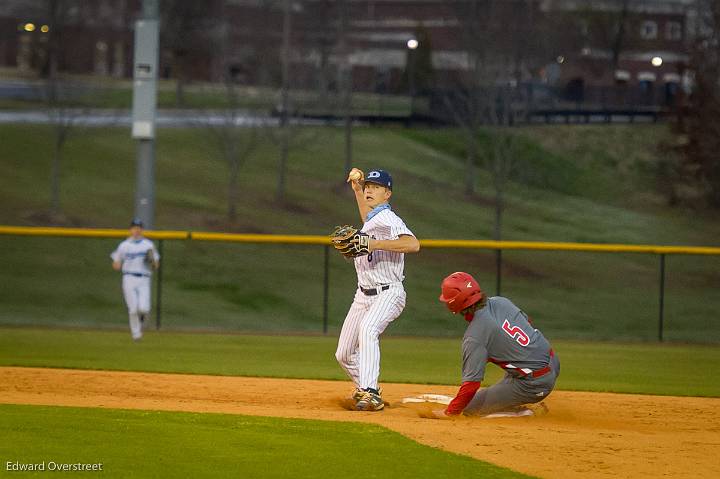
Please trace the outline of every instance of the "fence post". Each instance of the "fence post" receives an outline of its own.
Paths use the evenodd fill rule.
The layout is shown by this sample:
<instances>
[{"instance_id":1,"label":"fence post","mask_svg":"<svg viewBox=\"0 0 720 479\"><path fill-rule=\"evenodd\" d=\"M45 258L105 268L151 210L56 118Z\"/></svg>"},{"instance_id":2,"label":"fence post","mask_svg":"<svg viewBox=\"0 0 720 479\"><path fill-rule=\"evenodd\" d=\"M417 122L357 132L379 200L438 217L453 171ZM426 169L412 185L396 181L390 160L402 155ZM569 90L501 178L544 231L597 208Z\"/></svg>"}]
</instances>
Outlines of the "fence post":
<instances>
[{"instance_id":1,"label":"fence post","mask_svg":"<svg viewBox=\"0 0 720 479\"><path fill-rule=\"evenodd\" d=\"M660 254L659 293L659 313L658 334L658 338L661 343L663 340L664 298L665 282L665 254Z\"/></svg>"},{"instance_id":2,"label":"fence post","mask_svg":"<svg viewBox=\"0 0 720 479\"><path fill-rule=\"evenodd\" d=\"M496 296L501 296L501 289L502 267L502 250L497 248L496 253Z\"/></svg>"},{"instance_id":3,"label":"fence post","mask_svg":"<svg viewBox=\"0 0 720 479\"><path fill-rule=\"evenodd\" d=\"M323 292L323 334L327 334L328 330L328 314L329 292L329 246L325 245L324 248L324 269Z\"/></svg>"},{"instance_id":4,"label":"fence post","mask_svg":"<svg viewBox=\"0 0 720 479\"><path fill-rule=\"evenodd\" d=\"M161 320L161 310L162 302L161 304L162 294L162 275L164 258L163 247L164 242L161 238L158 242L158 251L160 258L157 273L156 298L156 330L160 330Z\"/></svg>"}]
</instances>

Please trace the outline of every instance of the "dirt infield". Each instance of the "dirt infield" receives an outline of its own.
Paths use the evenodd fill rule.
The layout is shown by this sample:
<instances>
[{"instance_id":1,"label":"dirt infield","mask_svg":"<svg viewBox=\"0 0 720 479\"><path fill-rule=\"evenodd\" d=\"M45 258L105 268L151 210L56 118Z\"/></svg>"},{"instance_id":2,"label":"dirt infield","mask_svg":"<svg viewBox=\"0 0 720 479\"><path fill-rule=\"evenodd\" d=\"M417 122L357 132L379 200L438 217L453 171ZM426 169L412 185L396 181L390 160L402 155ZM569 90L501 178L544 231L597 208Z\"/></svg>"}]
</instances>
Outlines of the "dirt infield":
<instances>
[{"instance_id":1,"label":"dirt infield","mask_svg":"<svg viewBox=\"0 0 720 479\"><path fill-rule=\"evenodd\" d=\"M420 418L416 408L402 405L401 398L425 393L454 394L456 387L401 384L383 384L384 396L392 405L383 412L368 413L343 410L339 403L352 389L347 382L120 372L0 367L0 403L207 412L365 422L385 426L421 443L466 455L538 477L720 477L720 399L573 392L555 391L546 402L551 411L547 415L527 418L434 420Z\"/></svg>"}]
</instances>

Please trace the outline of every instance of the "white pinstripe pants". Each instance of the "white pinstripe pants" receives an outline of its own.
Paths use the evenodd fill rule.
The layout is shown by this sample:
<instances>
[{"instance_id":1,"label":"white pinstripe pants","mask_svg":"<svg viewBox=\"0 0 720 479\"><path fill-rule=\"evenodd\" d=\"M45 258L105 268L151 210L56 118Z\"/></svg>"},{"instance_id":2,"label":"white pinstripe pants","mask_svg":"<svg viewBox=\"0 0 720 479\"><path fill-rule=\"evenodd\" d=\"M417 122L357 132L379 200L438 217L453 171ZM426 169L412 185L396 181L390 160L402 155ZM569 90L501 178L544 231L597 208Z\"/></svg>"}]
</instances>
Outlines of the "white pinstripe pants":
<instances>
[{"instance_id":1,"label":"white pinstripe pants","mask_svg":"<svg viewBox=\"0 0 720 479\"><path fill-rule=\"evenodd\" d=\"M367 296L358 288L351 306L344 321L342 329L339 337L336 358L338 362L358 388L371 388L378 389L378 384L380 372L380 350L379 337L390 323L398 317L404 309L406 298L406 294L401 283L395 283L385 290L374 296Z\"/></svg>"}]
</instances>

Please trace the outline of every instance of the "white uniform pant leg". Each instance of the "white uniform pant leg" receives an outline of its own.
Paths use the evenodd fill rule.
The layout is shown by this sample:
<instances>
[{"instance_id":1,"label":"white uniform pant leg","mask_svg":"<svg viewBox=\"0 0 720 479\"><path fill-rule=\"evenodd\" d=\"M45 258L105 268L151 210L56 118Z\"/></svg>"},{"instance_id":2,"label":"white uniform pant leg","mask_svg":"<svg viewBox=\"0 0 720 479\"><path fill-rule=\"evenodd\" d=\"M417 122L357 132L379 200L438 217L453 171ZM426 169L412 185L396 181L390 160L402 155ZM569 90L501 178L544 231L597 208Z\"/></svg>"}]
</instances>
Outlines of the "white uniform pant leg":
<instances>
[{"instance_id":1,"label":"white uniform pant leg","mask_svg":"<svg viewBox=\"0 0 720 479\"><path fill-rule=\"evenodd\" d=\"M138 291L138 313L144 315L149 314L151 307L151 277L145 276L139 278Z\"/></svg>"},{"instance_id":2,"label":"white uniform pant leg","mask_svg":"<svg viewBox=\"0 0 720 479\"><path fill-rule=\"evenodd\" d=\"M358 335L360 323L368 308L369 303L365 296L358 290L355 295L354 300L348 312L344 321L338 341L336 356L337 361L357 387L359 387L359 367L358 363L359 343Z\"/></svg>"},{"instance_id":3,"label":"white uniform pant leg","mask_svg":"<svg viewBox=\"0 0 720 479\"><path fill-rule=\"evenodd\" d=\"M369 309L362 319L359 329L359 362L360 382L359 387L363 389L369 388L378 389L380 370L380 351L379 336L383 333L387 326L401 314L405 306L406 294L402 286L391 286L388 290L380 292L377 296L372 296L373 300Z\"/></svg>"},{"instance_id":4,"label":"white uniform pant leg","mask_svg":"<svg viewBox=\"0 0 720 479\"><path fill-rule=\"evenodd\" d=\"M140 300L139 289L140 282L143 278L125 274L123 278L122 286L125 300L128 310L130 331L133 339L138 339L142 337L141 324L139 318L139 304Z\"/></svg>"}]
</instances>

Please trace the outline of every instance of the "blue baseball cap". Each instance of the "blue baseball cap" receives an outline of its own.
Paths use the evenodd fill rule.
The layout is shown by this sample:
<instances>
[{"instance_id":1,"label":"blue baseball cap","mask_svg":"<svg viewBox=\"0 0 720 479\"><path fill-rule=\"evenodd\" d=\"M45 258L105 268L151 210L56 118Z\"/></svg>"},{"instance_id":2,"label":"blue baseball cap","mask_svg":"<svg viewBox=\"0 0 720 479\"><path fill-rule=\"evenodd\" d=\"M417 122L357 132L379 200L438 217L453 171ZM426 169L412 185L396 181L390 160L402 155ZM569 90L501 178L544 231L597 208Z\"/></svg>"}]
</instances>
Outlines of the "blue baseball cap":
<instances>
[{"instance_id":1,"label":"blue baseball cap","mask_svg":"<svg viewBox=\"0 0 720 479\"><path fill-rule=\"evenodd\" d=\"M130 224L130 227L138 226L139 227L143 227L143 221L139 218L135 217L137 218L133 218Z\"/></svg>"},{"instance_id":2,"label":"blue baseball cap","mask_svg":"<svg viewBox=\"0 0 720 479\"><path fill-rule=\"evenodd\" d=\"M392 178L390 174L384 170L379 169L377 170L372 170L366 175L365 179L365 183L374 183L386 187L392 191Z\"/></svg>"}]
</instances>

